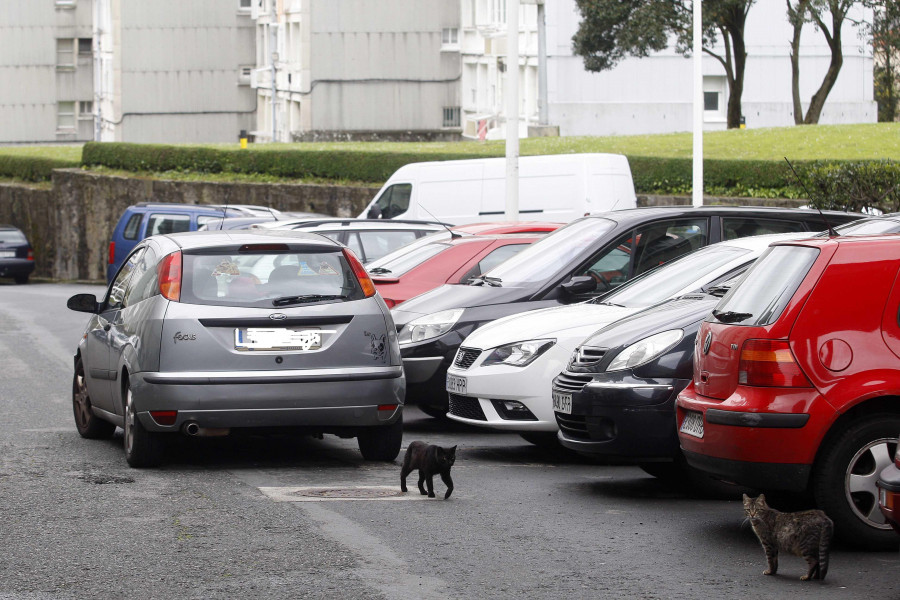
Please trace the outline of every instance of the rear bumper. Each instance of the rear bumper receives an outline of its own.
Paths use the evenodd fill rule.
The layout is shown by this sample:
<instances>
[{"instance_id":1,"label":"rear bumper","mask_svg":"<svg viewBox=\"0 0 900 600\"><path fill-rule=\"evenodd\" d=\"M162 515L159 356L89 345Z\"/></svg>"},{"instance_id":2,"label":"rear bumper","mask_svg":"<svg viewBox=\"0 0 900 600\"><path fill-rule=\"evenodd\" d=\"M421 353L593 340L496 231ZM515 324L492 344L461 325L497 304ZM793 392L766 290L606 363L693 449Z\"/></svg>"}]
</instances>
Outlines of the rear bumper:
<instances>
[{"instance_id":1,"label":"rear bumper","mask_svg":"<svg viewBox=\"0 0 900 600\"><path fill-rule=\"evenodd\" d=\"M400 367L387 367L382 369L366 369L368 377L350 370L343 373L306 373L306 377L291 371L272 372L260 377L258 372L220 373L134 373L130 379L136 411L144 426L150 431L171 432L180 430L185 423L194 422L205 428L277 427L307 427L325 432L378 426L395 423L400 417L405 394L405 381ZM152 410L178 411L176 422L170 426L158 425L148 413ZM396 409L378 410L386 405L397 405Z\"/></svg>"},{"instance_id":2,"label":"rear bumper","mask_svg":"<svg viewBox=\"0 0 900 600\"><path fill-rule=\"evenodd\" d=\"M35 261L18 258L5 258L0 260L0 277L12 277L25 275L29 275L35 270Z\"/></svg>"},{"instance_id":3,"label":"rear bumper","mask_svg":"<svg viewBox=\"0 0 900 600\"><path fill-rule=\"evenodd\" d=\"M800 464L770 463L760 463L723 459L704 455L684 450L684 454L688 464L717 478L749 487L765 490L774 490L800 492L807 489L812 465Z\"/></svg>"}]
</instances>

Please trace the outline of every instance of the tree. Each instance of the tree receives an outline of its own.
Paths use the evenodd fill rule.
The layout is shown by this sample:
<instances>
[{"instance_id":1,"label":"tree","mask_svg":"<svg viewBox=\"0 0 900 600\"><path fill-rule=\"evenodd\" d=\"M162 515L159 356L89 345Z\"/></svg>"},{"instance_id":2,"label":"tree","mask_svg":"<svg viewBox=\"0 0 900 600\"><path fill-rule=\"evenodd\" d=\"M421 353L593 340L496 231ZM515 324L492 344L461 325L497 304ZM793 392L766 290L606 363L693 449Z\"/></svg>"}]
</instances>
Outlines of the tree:
<instances>
[{"instance_id":1,"label":"tree","mask_svg":"<svg viewBox=\"0 0 900 600\"><path fill-rule=\"evenodd\" d=\"M587 70L597 72L611 69L626 56L647 57L651 52L665 50L674 34L677 51L690 56L692 44L692 0L575 0L583 19L573 39L573 52L582 57ZM744 37L744 29L748 12L756 0L703 0L703 51L717 60L725 70L729 91L727 111L727 128L739 128L742 114L741 103L747 55ZM720 34L723 42L724 53L713 50Z\"/></svg>"},{"instance_id":2,"label":"tree","mask_svg":"<svg viewBox=\"0 0 900 600\"><path fill-rule=\"evenodd\" d=\"M896 0L873 0L873 6L875 13L871 29L871 35L875 57L874 77L875 99L878 104L878 121L896 121L898 116L898 89L900 53L900 3Z\"/></svg>"},{"instance_id":3,"label":"tree","mask_svg":"<svg viewBox=\"0 0 900 600\"><path fill-rule=\"evenodd\" d=\"M797 0L792 4L792 0L787 0L788 18L793 27L793 35L791 43L792 90L795 124L814 124L818 123L827 98L835 84L843 64L842 25L848 18L848 14L854 5L864 5L868 0ZM799 46L801 33L804 23L812 22L823 35L829 47L831 55L829 66L817 90L813 95L804 116L799 95ZM890 2L895 0L881 0Z\"/></svg>"}]
</instances>

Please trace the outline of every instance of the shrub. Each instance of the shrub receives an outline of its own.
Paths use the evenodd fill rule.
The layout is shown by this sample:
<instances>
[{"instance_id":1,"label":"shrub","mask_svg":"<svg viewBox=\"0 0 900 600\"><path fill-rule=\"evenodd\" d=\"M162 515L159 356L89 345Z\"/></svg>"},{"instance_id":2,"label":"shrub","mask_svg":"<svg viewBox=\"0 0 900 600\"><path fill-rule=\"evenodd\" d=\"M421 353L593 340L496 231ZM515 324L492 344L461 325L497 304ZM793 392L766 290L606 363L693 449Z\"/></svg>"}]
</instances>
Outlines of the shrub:
<instances>
[{"instance_id":1,"label":"shrub","mask_svg":"<svg viewBox=\"0 0 900 600\"><path fill-rule=\"evenodd\" d=\"M0 177L8 177L31 182L50 181L53 169L66 168L75 168L79 167L79 162L60 159L0 153Z\"/></svg>"},{"instance_id":2,"label":"shrub","mask_svg":"<svg viewBox=\"0 0 900 600\"><path fill-rule=\"evenodd\" d=\"M888 160L830 163L819 162L808 166L803 175L809 190L811 204L824 209L828 208L855 211L861 211L867 208L876 208L885 212L897 212L900 208L900 163Z\"/></svg>"}]
</instances>

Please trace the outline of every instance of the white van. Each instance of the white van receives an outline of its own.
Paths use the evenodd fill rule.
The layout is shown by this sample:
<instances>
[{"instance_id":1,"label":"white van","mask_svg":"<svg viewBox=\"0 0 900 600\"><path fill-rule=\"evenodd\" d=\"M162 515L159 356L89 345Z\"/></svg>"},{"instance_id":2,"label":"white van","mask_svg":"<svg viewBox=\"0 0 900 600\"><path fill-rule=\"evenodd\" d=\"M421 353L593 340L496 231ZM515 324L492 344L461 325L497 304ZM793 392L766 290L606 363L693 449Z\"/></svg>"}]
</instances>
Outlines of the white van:
<instances>
[{"instance_id":1,"label":"white van","mask_svg":"<svg viewBox=\"0 0 900 600\"><path fill-rule=\"evenodd\" d=\"M403 166L394 173L359 217L368 218L437 220L456 225L505 219L506 158L478 159L414 163ZM636 200L630 168L624 155L590 153L519 157L519 220L532 221L567 222L589 214L636 207Z\"/></svg>"}]
</instances>

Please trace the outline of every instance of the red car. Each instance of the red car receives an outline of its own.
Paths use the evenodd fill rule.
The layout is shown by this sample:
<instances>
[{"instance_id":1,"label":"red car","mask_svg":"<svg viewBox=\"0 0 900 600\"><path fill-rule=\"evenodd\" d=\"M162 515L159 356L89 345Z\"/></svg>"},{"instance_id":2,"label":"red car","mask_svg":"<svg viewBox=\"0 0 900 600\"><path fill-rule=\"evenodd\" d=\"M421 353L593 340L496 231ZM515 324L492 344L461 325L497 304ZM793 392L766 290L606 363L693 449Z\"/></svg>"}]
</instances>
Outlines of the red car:
<instances>
[{"instance_id":1,"label":"red car","mask_svg":"<svg viewBox=\"0 0 900 600\"><path fill-rule=\"evenodd\" d=\"M456 284L465 283L481 275L510 257L545 234L564 225L559 223L483 223L454 227L448 233L434 234L403 247L392 253L367 265L367 269L378 290L388 306L392 307L410 298L447 283Z\"/></svg>"},{"instance_id":2,"label":"red car","mask_svg":"<svg viewBox=\"0 0 900 600\"><path fill-rule=\"evenodd\" d=\"M898 541L878 507L877 477L895 456L900 419L900 235L823 238L774 244L733 290L726 295L700 329L695 343L693 383L677 397L677 416L680 444L689 463L717 477L763 490L811 492L813 500L835 521L835 533L851 544L872 548L896 548Z\"/></svg>"}]
</instances>

